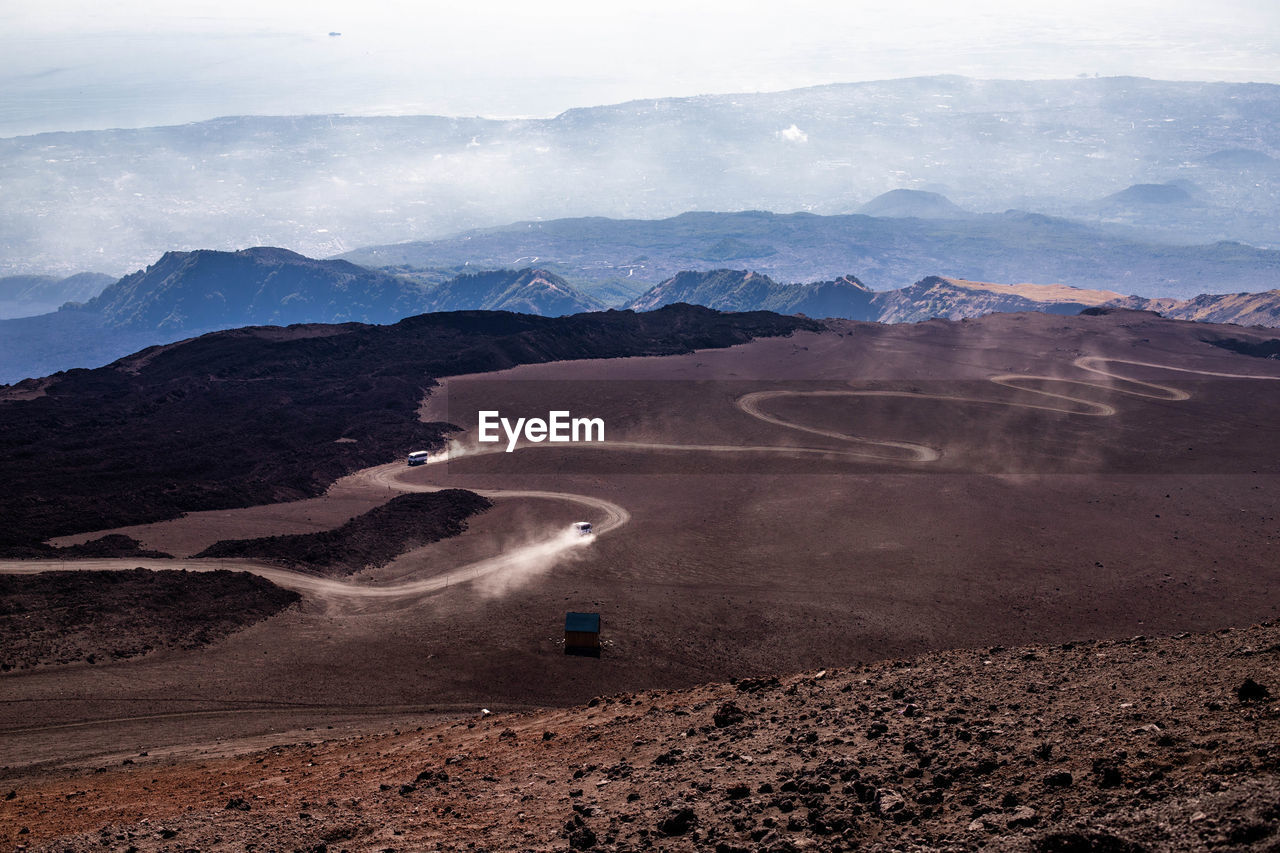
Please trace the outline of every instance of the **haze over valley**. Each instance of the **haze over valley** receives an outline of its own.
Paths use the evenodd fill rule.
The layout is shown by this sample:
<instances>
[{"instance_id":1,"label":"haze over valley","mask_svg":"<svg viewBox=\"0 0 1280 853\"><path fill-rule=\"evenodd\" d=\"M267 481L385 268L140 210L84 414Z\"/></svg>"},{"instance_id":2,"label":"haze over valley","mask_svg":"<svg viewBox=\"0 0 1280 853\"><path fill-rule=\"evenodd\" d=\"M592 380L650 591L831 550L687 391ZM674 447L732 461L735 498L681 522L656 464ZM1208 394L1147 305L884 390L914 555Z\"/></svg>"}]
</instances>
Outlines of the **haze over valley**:
<instances>
[{"instance_id":1,"label":"haze over valley","mask_svg":"<svg viewBox=\"0 0 1280 853\"><path fill-rule=\"evenodd\" d=\"M904 188L945 196L945 219L1016 209L1077 219L1125 236L1174 244L1233 240L1264 247L1280 245L1273 223L1280 212L1280 151L1275 146L1280 89L1273 85L1176 82L1115 78L1025 82L930 77L826 86L775 93L672 98L570 110L547 120L497 120L433 117L233 117L167 127L43 134L1 139L0 273L65 274L90 270L123 276L170 250L231 249L270 244L320 258L374 244L445 237L468 228L565 217L664 218L691 210L856 213L883 193ZM919 210L909 206L880 212L937 217L938 205Z\"/></svg>"}]
</instances>

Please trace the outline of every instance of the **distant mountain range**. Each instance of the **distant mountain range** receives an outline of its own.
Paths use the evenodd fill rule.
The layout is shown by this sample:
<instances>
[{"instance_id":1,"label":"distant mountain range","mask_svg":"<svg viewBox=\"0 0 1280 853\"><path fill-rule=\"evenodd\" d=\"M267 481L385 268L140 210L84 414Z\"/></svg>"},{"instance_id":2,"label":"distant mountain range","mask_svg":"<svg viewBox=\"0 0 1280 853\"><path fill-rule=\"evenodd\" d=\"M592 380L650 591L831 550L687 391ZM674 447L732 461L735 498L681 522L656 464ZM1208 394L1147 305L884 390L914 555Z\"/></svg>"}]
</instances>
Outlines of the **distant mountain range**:
<instances>
[{"instance_id":1,"label":"distant mountain range","mask_svg":"<svg viewBox=\"0 0 1280 853\"><path fill-rule=\"evenodd\" d=\"M1274 327L1280 327L1280 288L1258 293L1216 294L1200 295L1189 300L1125 298L1110 304L1122 307L1154 311L1169 318L1207 322Z\"/></svg>"},{"instance_id":2,"label":"distant mountain range","mask_svg":"<svg viewBox=\"0 0 1280 853\"><path fill-rule=\"evenodd\" d=\"M0 204L0 274L100 269L117 274L137 268L171 248L282 245L311 256L335 255L355 247L442 236L513 221L590 216L660 219L690 210L763 210L850 214L871 203L876 216L922 215L920 201L871 201L891 190L912 190L944 196L927 215L950 215L948 204L981 214L1016 209L1080 219L1111 230L1118 226L1143 229L1173 243L1231 241L1280 247L1275 225L1280 219L1280 86L1113 78L1046 81L986 81L947 76L832 85L775 93L667 98L572 110L550 119L308 116L223 118L184 126L46 134L0 139L0 174L7 175ZM1101 209L1097 201L1136 185L1161 185L1182 181L1195 185L1198 204L1140 204L1124 209Z\"/></svg>"},{"instance_id":3,"label":"distant mountain range","mask_svg":"<svg viewBox=\"0 0 1280 853\"><path fill-rule=\"evenodd\" d=\"M580 292L559 276L540 269L525 268L517 271L499 270L460 275L443 283L425 295L422 311L499 310L544 316L558 316L605 309L605 304Z\"/></svg>"},{"instance_id":4,"label":"distant mountain range","mask_svg":"<svg viewBox=\"0 0 1280 853\"><path fill-rule=\"evenodd\" d=\"M768 277L748 271L720 270L708 272L683 272L651 289L627 306L636 310L648 310L677 302L688 302L722 310L764 310L889 323L917 322L934 318L957 319L978 317L989 313L1030 311L1075 315L1085 308L1123 303L1125 307L1145 309L1144 299L1128 299L1115 292L1054 285L1023 284L1009 285L930 276L902 289L873 292L851 275L828 282L803 285L780 285ZM1280 292L1269 300L1280 310Z\"/></svg>"},{"instance_id":5,"label":"distant mountain range","mask_svg":"<svg viewBox=\"0 0 1280 853\"><path fill-rule=\"evenodd\" d=\"M577 291L556 275L538 270L503 271L461 276L437 286L364 268L343 260L314 260L283 249L262 247L232 253L215 251L169 252L151 266L118 280L84 303L71 303L49 314L0 321L0 383L77 367L96 367L140 349L218 330L247 326L353 322L387 324L415 314L464 308L481 308L552 316L600 309L601 303Z\"/></svg>"},{"instance_id":6,"label":"distant mountain range","mask_svg":"<svg viewBox=\"0 0 1280 853\"><path fill-rule=\"evenodd\" d=\"M279 248L255 248L232 253L210 251L170 252L146 269L122 278L85 303L72 303L45 315L0 321L0 383L77 367L95 367L144 348L223 329L251 326L352 322L386 324L417 314L461 310L494 310L553 317L602 310L606 305L543 268L465 273L439 282L366 269L345 260L314 260ZM941 318L958 319L996 312L1036 311L1067 314L1102 305L1151 310L1176 318L1280 326L1280 291L1200 295L1188 300L1126 296L1117 291L1052 284L999 284L956 277L928 276L904 288L874 291L851 273L805 284L784 283L757 271L723 269L680 271L624 303L622 307L643 312L682 302L728 311L758 311L898 323Z\"/></svg>"},{"instance_id":7,"label":"distant mountain range","mask_svg":"<svg viewBox=\"0 0 1280 853\"><path fill-rule=\"evenodd\" d=\"M521 223L464 233L453 238L364 248L342 256L356 263L398 273L427 269L448 276L464 269L505 267L520 259L558 273L595 298L608 304L621 305L681 271L723 267L748 268L783 282L831 280L852 271L873 290L901 287L939 270L968 280L1006 282L1039 281L1153 297L1187 298L1202 293L1266 290L1280 281L1280 252L1232 243L1173 246L1120 236L1067 220L1017 211L927 219L902 215L922 207L935 211L940 203L927 195L895 194L878 207L893 216L782 214L752 211L732 213L693 212L662 220L570 219Z\"/></svg>"},{"instance_id":8,"label":"distant mountain range","mask_svg":"<svg viewBox=\"0 0 1280 853\"><path fill-rule=\"evenodd\" d=\"M261 247L229 253L216 251L170 252L144 270L124 277L87 303L65 310L96 315L110 328L183 332L252 325L283 325L308 322L392 322L421 308L421 298L406 289L404 280L339 260L314 260L284 249Z\"/></svg>"},{"instance_id":9,"label":"distant mountain range","mask_svg":"<svg viewBox=\"0 0 1280 853\"><path fill-rule=\"evenodd\" d=\"M682 301L723 310L743 311L762 310L887 323L911 323L937 318L953 320L978 317L990 313L1038 312L1067 315L1079 314L1083 309L1105 307L1152 311L1169 318L1226 324L1280 327L1280 288L1258 293L1204 294L1186 300L1127 297L1113 291L1040 284L1002 284L936 276L927 277L907 287L888 291L870 291L852 274L833 281L801 285L782 285L763 275L749 271L719 270L704 272L683 272L649 290L627 306L635 310L649 310Z\"/></svg>"},{"instance_id":10,"label":"distant mountain range","mask_svg":"<svg viewBox=\"0 0 1280 853\"><path fill-rule=\"evenodd\" d=\"M801 313L813 317L843 317L853 319L867 319L864 307L871 303L872 292L854 276L843 276L833 281L791 285L777 283L767 276L753 272L722 269L706 272L684 271L657 285L627 305L630 310L647 311L678 303L696 304L727 311L748 310L767 310L785 314Z\"/></svg>"}]
</instances>

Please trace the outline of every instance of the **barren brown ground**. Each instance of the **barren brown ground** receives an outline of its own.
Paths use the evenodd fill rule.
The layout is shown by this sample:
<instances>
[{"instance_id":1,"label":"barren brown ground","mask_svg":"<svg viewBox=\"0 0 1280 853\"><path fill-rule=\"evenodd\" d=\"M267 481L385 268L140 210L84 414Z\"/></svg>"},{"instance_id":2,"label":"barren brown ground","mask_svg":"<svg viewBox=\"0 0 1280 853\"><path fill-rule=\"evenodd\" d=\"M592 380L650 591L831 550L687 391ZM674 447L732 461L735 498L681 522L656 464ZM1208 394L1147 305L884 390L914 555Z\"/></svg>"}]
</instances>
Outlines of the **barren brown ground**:
<instances>
[{"instance_id":1,"label":"barren brown ground","mask_svg":"<svg viewBox=\"0 0 1280 853\"><path fill-rule=\"evenodd\" d=\"M310 732L289 745L235 755L116 755L93 770L13 781L0 808L0 838L23 850L95 850L692 850L726 851L873 850L1143 851L1274 850L1280 837L1280 705L1254 677L1274 678L1280 658L1280 626L1274 623L1234 631L1051 646L959 650L857 667L702 686L684 691L642 691L593 699L587 707L492 715L447 722L407 719L377 735L336 737L329 731Z\"/></svg>"},{"instance_id":2,"label":"barren brown ground","mask_svg":"<svg viewBox=\"0 0 1280 853\"><path fill-rule=\"evenodd\" d=\"M1183 401L1074 385L1072 392L1116 409L1110 418L1000 404L1048 398L989 381L1002 373L1109 382L1072 364L1081 357L1105 357L1231 374L1280 375L1277 365L1209 346L1203 336L1248 332L1130 314L1095 317L993 316L980 321L888 327L855 324L679 357L558 363L451 381L427 407L447 406L448 419L472 430L478 406L531 415L556 407L606 419L609 440L677 444L827 447L830 455L552 447L461 458L440 466L389 469L406 484L584 494L625 507L631 519L565 561L536 567L499 585L464 583L412 598L352 603L320 595L199 652L161 652L138 660L4 676L0 714L4 775L17 779L163 748L202 749L220 738L306 739L305 726L383 727L390 715L462 714L583 702L593 696L691 685L759 673L788 673L951 649L1214 630L1274 618L1280 610L1276 487L1280 382L1218 379L1130 365L1117 374L1186 391ZM316 501L227 513L203 513L127 531L150 547L188 555L218 539L331 527L396 493L367 474L345 479ZM356 582L395 583L441 575L592 515L581 506L545 498L501 498L461 536L412 553ZM734 405L743 394L778 389L848 389L850 381L918 397L791 397L768 400L769 413L816 429L939 448L934 463L852 458L849 442L764 422ZM608 644L600 661L564 657L558 642L565 610L601 611ZM989 401L946 402L925 394Z\"/></svg>"}]
</instances>

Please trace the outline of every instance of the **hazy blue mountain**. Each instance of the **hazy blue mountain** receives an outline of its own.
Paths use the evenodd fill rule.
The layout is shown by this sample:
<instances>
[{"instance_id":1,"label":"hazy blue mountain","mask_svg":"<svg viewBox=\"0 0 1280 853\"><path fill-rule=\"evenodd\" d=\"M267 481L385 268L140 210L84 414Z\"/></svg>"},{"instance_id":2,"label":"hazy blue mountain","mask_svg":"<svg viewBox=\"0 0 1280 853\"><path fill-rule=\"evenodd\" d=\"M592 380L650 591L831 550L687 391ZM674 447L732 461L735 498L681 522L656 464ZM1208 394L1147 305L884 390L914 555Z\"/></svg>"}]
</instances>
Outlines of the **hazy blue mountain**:
<instances>
[{"instance_id":1,"label":"hazy blue mountain","mask_svg":"<svg viewBox=\"0 0 1280 853\"><path fill-rule=\"evenodd\" d=\"M423 311L486 310L501 310L545 316L558 316L603 309L605 304L580 292L559 276L544 270L527 268L516 271L500 270L460 275L442 284L428 294L424 303Z\"/></svg>"},{"instance_id":2,"label":"hazy blue mountain","mask_svg":"<svg viewBox=\"0 0 1280 853\"><path fill-rule=\"evenodd\" d=\"M249 326L355 322L385 324L430 311L488 309L551 316L594 310L603 307L557 276L540 270L507 270L459 276L441 283L426 283L367 269L343 260L314 260L283 249L263 247L231 253L207 250L167 253L151 266L122 278L85 303L71 303L52 313L0 321L0 383L77 367L95 367L144 347L175 341L210 331Z\"/></svg>"},{"instance_id":3,"label":"hazy blue mountain","mask_svg":"<svg viewBox=\"0 0 1280 853\"><path fill-rule=\"evenodd\" d=\"M590 218L529 222L468 232L454 238L366 248L344 257L370 267L403 265L451 271L468 264L481 268L502 267L508 259L536 257L538 266L564 276L582 291L613 305L628 304L646 290L684 271L725 266L706 258L709 250L731 243L739 248L732 266L754 270L782 282L831 280L851 271L876 291L901 287L934 273L976 281L1058 283L1141 295L1188 298L1199 293L1266 290L1280 280L1280 252L1231 243L1178 247L1117 236L1072 221L1015 211L944 220L778 214L750 211L737 213L689 213L663 220L620 220Z\"/></svg>"},{"instance_id":4,"label":"hazy blue mountain","mask_svg":"<svg viewBox=\"0 0 1280 853\"><path fill-rule=\"evenodd\" d=\"M764 275L744 270L720 269L706 272L684 271L650 289L626 307L635 310L646 311L677 303L688 303L729 311L769 310L784 314L802 313L812 317L840 317L866 320L875 318L871 306L872 292L853 276L847 275L833 281L804 284L781 284Z\"/></svg>"},{"instance_id":5,"label":"hazy blue mountain","mask_svg":"<svg viewBox=\"0 0 1280 853\"><path fill-rule=\"evenodd\" d=\"M1248 172L1212 165L1219 153L1245 149L1269 158L1280 155L1280 85L1174 82L1121 78L1018 82L931 77L815 87L785 92L650 100L568 111L552 119L506 121L428 117L239 117L173 127L49 134L1 139L0 272L47 272L93 268L123 274L174 248L230 249L266 243L321 257L360 246L441 236L518 220L595 216L660 219L691 210L764 210L849 214L891 189L938 191L964 210L994 212L1014 208L1102 221L1113 218L1089 205L1120 187L1188 179L1204 188L1203 204L1192 209L1153 205L1121 221L1177 241L1280 243L1280 173L1273 169ZM748 265L735 244L727 243L699 265ZM539 265L516 254L490 266Z\"/></svg>"},{"instance_id":6,"label":"hazy blue mountain","mask_svg":"<svg viewBox=\"0 0 1280 853\"><path fill-rule=\"evenodd\" d=\"M316 322L390 322L421 310L422 296L410 282L343 261L316 261L279 248L257 248L231 253L213 251L169 252L152 265L119 280L85 303L71 303L52 313L0 321L0 383L76 367L95 367L147 346L171 342L209 331L252 325L281 325Z\"/></svg>"},{"instance_id":7,"label":"hazy blue mountain","mask_svg":"<svg viewBox=\"0 0 1280 853\"><path fill-rule=\"evenodd\" d=\"M1102 204L1127 206L1132 205L1142 205L1189 204L1194 202L1193 196L1185 189L1173 183L1163 184L1135 184L1121 191L1108 196L1102 200Z\"/></svg>"},{"instance_id":8,"label":"hazy blue mountain","mask_svg":"<svg viewBox=\"0 0 1280 853\"><path fill-rule=\"evenodd\" d=\"M896 189L878 196L860 208L858 212L865 215L881 217L941 219L963 217L968 213L939 193L918 190Z\"/></svg>"},{"instance_id":9,"label":"hazy blue mountain","mask_svg":"<svg viewBox=\"0 0 1280 853\"><path fill-rule=\"evenodd\" d=\"M1280 162L1275 158L1257 150L1241 148L1236 148L1213 152L1202 160L1205 165L1220 169L1245 170L1271 170L1280 167Z\"/></svg>"},{"instance_id":10,"label":"hazy blue mountain","mask_svg":"<svg viewBox=\"0 0 1280 853\"><path fill-rule=\"evenodd\" d=\"M392 322L421 309L423 295L410 289L402 279L341 260L314 260L284 249L260 247L230 253L217 251L169 252L146 269L124 277L76 310L99 314L109 327L171 331L205 330L250 325L286 325L295 323Z\"/></svg>"},{"instance_id":11,"label":"hazy blue mountain","mask_svg":"<svg viewBox=\"0 0 1280 853\"><path fill-rule=\"evenodd\" d=\"M83 302L95 296L115 281L114 277L98 273L86 272L63 278L53 276L31 275L0 277L0 318L22 317L51 312L67 302Z\"/></svg>"}]
</instances>

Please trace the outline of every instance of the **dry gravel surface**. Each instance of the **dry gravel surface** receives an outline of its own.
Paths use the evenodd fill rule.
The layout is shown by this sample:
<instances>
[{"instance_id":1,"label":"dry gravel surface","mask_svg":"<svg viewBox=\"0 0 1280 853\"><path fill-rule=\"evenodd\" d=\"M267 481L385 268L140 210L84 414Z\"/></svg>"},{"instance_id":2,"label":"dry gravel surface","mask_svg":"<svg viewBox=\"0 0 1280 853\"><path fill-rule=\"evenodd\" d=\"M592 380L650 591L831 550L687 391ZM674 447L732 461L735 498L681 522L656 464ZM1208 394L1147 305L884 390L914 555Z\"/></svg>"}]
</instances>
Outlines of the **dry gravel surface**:
<instances>
[{"instance_id":1,"label":"dry gravel surface","mask_svg":"<svg viewBox=\"0 0 1280 853\"><path fill-rule=\"evenodd\" d=\"M246 754L169 761L139 755L93 771L11 780L0 804L0 839L19 850L258 851L558 850L663 851L933 850L1102 851L1280 851L1280 622L1211 633L1023 647L956 650L853 668L596 698L585 707L469 717L372 735L300 742ZM577 659L576 666L601 666L601 660Z\"/></svg>"}]
</instances>

